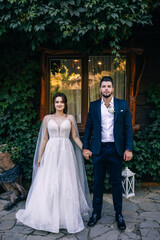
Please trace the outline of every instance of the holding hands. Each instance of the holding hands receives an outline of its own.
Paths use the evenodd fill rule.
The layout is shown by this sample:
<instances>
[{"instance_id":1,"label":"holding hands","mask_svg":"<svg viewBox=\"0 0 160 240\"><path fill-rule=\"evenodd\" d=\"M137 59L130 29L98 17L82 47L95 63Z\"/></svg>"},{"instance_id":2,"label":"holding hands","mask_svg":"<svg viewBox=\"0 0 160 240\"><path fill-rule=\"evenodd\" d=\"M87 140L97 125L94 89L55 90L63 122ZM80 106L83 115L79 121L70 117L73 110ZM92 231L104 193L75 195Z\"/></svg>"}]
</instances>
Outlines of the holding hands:
<instances>
[{"instance_id":1,"label":"holding hands","mask_svg":"<svg viewBox=\"0 0 160 240\"><path fill-rule=\"evenodd\" d=\"M83 149L83 156L88 160L91 155L92 157L92 152L91 151L87 149Z\"/></svg>"}]
</instances>

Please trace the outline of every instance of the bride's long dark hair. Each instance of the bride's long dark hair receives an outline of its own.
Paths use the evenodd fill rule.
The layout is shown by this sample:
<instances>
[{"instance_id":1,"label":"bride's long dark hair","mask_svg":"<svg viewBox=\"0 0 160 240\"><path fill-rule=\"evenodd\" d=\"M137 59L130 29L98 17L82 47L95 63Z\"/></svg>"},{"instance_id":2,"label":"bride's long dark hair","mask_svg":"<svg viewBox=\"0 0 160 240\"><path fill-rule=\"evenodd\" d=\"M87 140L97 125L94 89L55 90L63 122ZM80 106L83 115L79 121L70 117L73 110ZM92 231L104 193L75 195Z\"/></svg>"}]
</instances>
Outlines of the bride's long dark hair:
<instances>
[{"instance_id":1,"label":"bride's long dark hair","mask_svg":"<svg viewBox=\"0 0 160 240\"><path fill-rule=\"evenodd\" d=\"M63 113L67 114L68 107L67 106L67 98L65 94L63 93L56 93L53 97L53 115L56 111L55 106L55 101L57 97L61 97L63 101L64 105L65 103L65 109L64 107Z\"/></svg>"}]
</instances>

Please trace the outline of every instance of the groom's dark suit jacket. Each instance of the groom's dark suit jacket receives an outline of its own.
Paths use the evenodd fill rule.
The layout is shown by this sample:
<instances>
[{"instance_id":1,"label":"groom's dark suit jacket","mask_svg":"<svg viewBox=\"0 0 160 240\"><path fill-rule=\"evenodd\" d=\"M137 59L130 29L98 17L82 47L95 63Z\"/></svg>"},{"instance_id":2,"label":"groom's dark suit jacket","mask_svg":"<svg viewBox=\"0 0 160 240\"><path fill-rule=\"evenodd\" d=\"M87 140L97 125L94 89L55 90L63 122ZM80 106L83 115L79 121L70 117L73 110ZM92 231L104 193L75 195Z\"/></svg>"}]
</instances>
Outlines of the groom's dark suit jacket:
<instances>
[{"instance_id":1,"label":"groom's dark suit jacket","mask_svg":"<svg viewBox=\"0 0 160 240\"><path fill-rule=\"evenodd\" d=\"M125 150L132 150L133 140L133 134L131 116L128 105L127 101L114 98L114 134L115 146L117 151L120 156L123 156ZM101 148L101 99L98 100L90 103L90 107L89 111L85 128L85 132L83 142L83 149L91 149L92 153L95 155L99 155ZM91 147L89 145L90 143L90 138L92 134Z\"/></svg>"}]
</instances>

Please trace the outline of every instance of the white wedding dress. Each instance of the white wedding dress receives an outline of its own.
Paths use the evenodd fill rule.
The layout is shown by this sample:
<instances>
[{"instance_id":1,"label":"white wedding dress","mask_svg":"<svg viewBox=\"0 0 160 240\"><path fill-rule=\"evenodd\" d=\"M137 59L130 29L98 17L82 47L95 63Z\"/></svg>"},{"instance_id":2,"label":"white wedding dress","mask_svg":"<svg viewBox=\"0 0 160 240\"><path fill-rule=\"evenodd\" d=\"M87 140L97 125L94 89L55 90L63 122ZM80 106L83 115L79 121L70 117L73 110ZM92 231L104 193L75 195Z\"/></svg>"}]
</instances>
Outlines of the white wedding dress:
<instances>
[{"instance_id":1,"label":"white wedding dress","mask_svg":"<svg viewBox=\"0 0 160 240\"><path fill-rule=\"evenodd\" d=\"M83 217L89 216L91 209L90 200L86 198L84 187L80 179L80 175L79 171L81 171L78 166L74 148L70 140L71 124L71 120L67 117L59 124L56 120L50 116L47 120L46 130L48 129L49 140L47 142L40 166L32 183L27 199L25 209L19 210L16 214L17 220L35 229L58 233L60 229L66 229L70 233L75 233L84 229Z\"/></svg>"}]
</instances>

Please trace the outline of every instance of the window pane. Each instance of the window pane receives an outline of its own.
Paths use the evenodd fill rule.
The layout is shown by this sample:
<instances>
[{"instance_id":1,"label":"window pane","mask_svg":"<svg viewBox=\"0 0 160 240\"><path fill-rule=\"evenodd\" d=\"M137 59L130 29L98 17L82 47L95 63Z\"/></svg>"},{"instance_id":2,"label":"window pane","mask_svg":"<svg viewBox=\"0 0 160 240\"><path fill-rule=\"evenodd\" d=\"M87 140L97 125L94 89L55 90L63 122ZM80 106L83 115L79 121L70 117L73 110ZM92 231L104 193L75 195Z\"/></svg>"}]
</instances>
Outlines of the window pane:
<instances>
[{"instance_id":1,"label":"window pane","mask_svg":"<svg viewBox=\"0 0 160 240\"><path fill-rule=\"evenodd\" d=\"M82 68L82 64L80 59L51 59L50 64L50 100L51 98L50 106L51 111L52 113L53 109L52 103L53 95L58 92L62 92L67 96L68 104L68 113L74 115L78 123L81 123L81 90Z\"/></svg>"},{"instance_id":2,"label":"window pane","mask_svg":"<svg viewBox=\"0 0 160 240\"><path fill-rule=\"evenodd\" d=\"M115 64L114 61L114 57L112 56L90 56L89 59L88 63L89 62L88 66L89 70L89 102L92 101L96 100L100 98L99 89L100 80L101 80L103 76L110 76L113 78L114 84L114 96L121 99L125 99L125 92L126 72L126 57L121 56L121 60L119 65Z\"/></svg>"}]
</instances>

